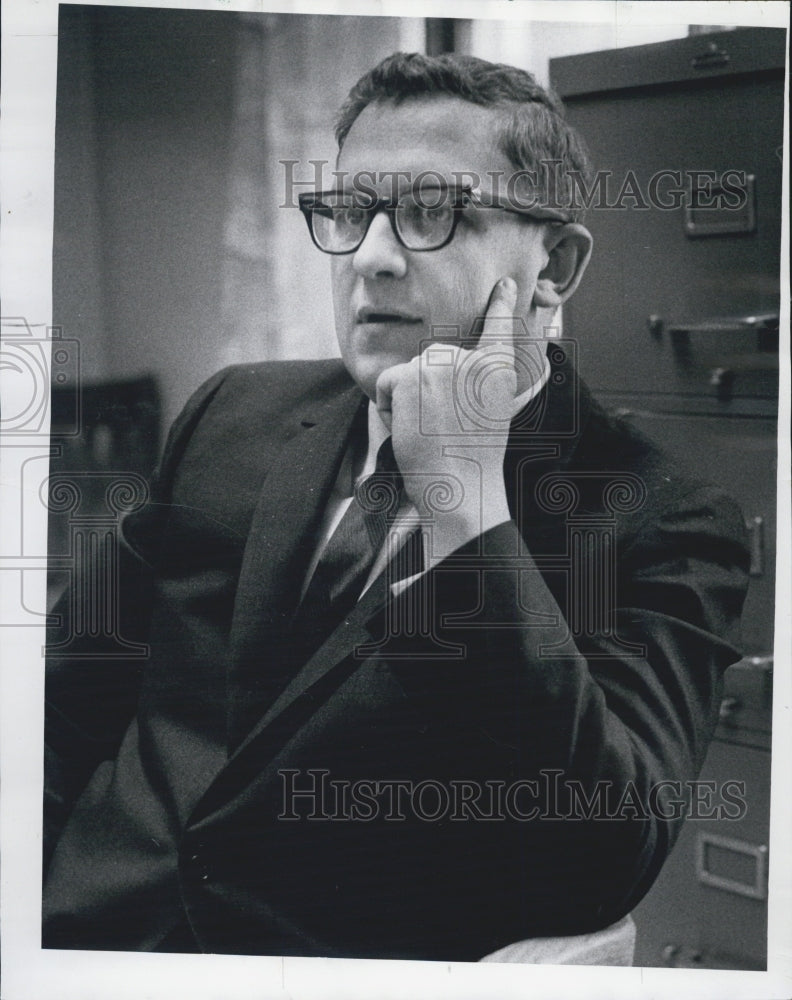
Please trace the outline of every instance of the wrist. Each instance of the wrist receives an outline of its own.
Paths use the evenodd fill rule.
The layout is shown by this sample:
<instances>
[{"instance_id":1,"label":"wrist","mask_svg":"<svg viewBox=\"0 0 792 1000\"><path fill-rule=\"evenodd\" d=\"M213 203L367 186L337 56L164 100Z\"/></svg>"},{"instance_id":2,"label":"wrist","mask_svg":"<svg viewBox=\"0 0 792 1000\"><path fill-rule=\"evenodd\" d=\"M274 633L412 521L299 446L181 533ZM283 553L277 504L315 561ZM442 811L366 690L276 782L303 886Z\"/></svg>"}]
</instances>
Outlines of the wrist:
<instances>
[{"instance_id":1,"label":"wrist","mask_svg":"<svg viewBox=\"0 0 792 1000\"><path fill-rule=\"evenodd\" d=\"M485 490L467 488L459 503L447 505L446 509L434 509L425 519L430 523L430 543L428 549L428 559L430 567L490 529L511 519L510 513L502 483L499 489Z\"/></svg>"}]
</instances>

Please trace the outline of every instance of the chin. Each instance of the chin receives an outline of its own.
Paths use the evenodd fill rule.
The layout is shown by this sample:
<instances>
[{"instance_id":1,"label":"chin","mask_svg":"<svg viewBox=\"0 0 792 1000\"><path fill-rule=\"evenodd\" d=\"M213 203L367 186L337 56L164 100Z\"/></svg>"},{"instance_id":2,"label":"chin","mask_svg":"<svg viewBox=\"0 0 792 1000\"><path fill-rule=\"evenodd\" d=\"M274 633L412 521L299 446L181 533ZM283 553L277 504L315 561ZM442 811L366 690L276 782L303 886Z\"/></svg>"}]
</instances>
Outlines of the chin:
<instances>
[{"instance_id":1,"label":"chin","mask_svg":"<svg viewBox=\"0 0 792 1000\"><path fill-rule=\"evenodd\" d=\"M386 365L376 367L362 366L359 364L350 364L346 359L342 359L350 375L359 388L371 399L375 401L376 393L376 383L380 373L388 366Z\"/></svg>"},{"instance_id":2,"label":"chin","mask_svg":"<svg viewBox=\"0 0 792 1000\"><path fill-rule=\"evenodd\" d=\"M379 357L363 360L342 358L351 376L364 393L372 399L376 399L376 386L377 380L382 372L397 364L403 363L404 358L397 356L377 356Z\"/></svg>"}]
</instances>

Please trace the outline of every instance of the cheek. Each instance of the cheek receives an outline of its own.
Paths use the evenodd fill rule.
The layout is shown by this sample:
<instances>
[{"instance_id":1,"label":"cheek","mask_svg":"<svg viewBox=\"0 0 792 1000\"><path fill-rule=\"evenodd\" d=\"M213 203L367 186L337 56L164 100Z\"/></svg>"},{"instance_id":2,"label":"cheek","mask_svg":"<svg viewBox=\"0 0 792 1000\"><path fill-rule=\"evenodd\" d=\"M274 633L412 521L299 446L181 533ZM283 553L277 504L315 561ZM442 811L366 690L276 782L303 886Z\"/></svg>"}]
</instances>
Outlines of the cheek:
<instances>
[{"instance_id":1,"label":"cheek","mask_svg":"<svg viewBox=\"0 0 792 1000\"><path fill-rule=\"evenodd\" d=\"M465 337L470 331L473 324L485 315L494 285L503 272L497 271L497 255L478 253L461 258L451 271L450 280L429 282L429 287L434 303L432 319L434 323L456 325L463 327L462 333Z\"/></svg>"},{"instance_id":2,"label":"cheek","mask_svg":"<svg viewBox=\"0 0 792 1000\"><path fill-rule=\"evenodd\" d=\"M433 330L434 336L453 342L460 338L464 340L469 334L471 325L478 314L481 306L481 289L478 283L473 283L465 273L456 272L451 276L447 276L441 285L440 281L428 282L427 287L432 326L449 328L443 331Z\"/></svg>"},{"instance_id":3,"label":"cheek","mask_svg":"<svg viewBox=\"0 0 792 1000\"><path fill-rule=\"evenodd\" d=\"M469 317L481 320L486 314L493 291L498 281L504 277L511 277L517 282L518 292L516 313L521 316L530 307L533 289L528 267L530 254L525 244L525 234L521 232L514 233L509 225L504 225L485 234L477 234L480 238L475 247L476 252L469 255L466 268L460 272L459 301L465 303Z\"/></svg>"},{"instance_id":4,"label":"cheek","mask_svg":"<svg viewBox=\"0 0 792 1000\"><path fill-rule=\"evenodd\" d=\"M541 245L541 235L538 231L526 226L522 220L514 220L515 228L504 227L499 245L491 248L494 265L498 271L493 280L508 276L515 280L518 292L515 310L516 314L524 317L530 312L539 272L544 265L544 255Z\"/></svg>"},{"instance_id":5,"label":"cheek","mask_svg":"<svg viewBox=\"0 0 792 1000\"><path fill-rule=\"evenodd\" d=\"M333 307L333 311L337 326L345 320L351 304L352 280L351 269L347 266L345 261L337 258L331 261L331 287Z\"/></svg>"},{"instance_id":6,"label":"cheek","mask_svg":"<svg viewBox=\"0 0 792 1000\"><path fill-rule=\"evenodd\" d=\"M339 303L343 294L343 288L345 284L345 270L342 262L338 261L336 258L332 258L330 267L331 285L332 293L334 302Z\"/></svg>"}]
</instances>

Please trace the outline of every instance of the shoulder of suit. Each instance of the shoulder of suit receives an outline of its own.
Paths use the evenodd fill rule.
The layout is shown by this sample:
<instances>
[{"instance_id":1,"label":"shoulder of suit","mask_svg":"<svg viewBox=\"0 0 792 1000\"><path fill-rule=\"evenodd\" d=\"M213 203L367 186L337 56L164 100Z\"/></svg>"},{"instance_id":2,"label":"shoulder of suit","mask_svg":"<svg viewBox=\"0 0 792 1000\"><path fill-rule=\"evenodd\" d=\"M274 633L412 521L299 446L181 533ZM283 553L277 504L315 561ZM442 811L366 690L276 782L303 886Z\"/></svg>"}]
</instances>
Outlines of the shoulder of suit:
<instances>
[{"instance_id":1,"label":"shoulder of suit","mask_svg":"<svg viewBox=\"0 0 792 1000\"><path fill-rule=\"evenodd\" d=\"M187 404L186 411L205 410L210 402L212 412L217 413L220 409L243 410L248 413L259 410L283 410L306 399L317 400L329 397L350 387L353 382L340 358L313 360L284 360L232 365L218 372L200 387Z\"/></svg>"},{"instance_id":2,"label":"shoulder of suit","mask_svg":"<svg viewBox=\"0 0 792 1000\"><path fill-rule=\"evenodd\" d=\"M721 485L702 479L698 470L668 451L635 427L626 419L608 410L592 396L587 421L579 439L575 455L575 470L589 476L605 473L622 495L612 494L617 507L633 508L629 515L635 530L670 531L695 524L701 534L721 535L743 543L744 521L740 507Z\"/></svg>"},{"instance_id":3,"label":"shoulder of suit","mask_svg":"<svg viewBox=\"0 0 792 1000\"><path fill-rule=\"evenodd\" d=\"M270 361L228 366L207 379L190 397L170 429L161 466L163 475L176 465L200 426L204 435L223 437L235 429L261 425L267 426L274 420L282 420L308 400L316 401L331 397L351 387L353 383L340 358L302 361Z\"/></svg>"},{"instance_id":4,"label":"shoulder of suit","mask_svg":"<svg viewBox=\"0 0 792 1000\"><path fill-rule=\"evenodd\" d=\"M349 384L351 380L341 359L337 358L309 360L277 360L231 365L210 378L205 385L210 386L216 383L236 389L251 387L255 389L270 385L277 386L312 386L325 383Z\"/></svg>"}]
</instances>

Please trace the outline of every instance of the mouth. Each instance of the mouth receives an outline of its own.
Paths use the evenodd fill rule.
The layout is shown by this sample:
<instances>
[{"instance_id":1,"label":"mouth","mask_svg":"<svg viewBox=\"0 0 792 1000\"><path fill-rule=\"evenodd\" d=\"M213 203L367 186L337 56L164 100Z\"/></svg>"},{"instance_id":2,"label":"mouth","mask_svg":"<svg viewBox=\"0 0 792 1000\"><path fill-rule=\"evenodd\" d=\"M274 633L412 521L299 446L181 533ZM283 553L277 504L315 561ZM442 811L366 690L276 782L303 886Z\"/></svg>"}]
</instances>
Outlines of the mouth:
<instances>
[{"instance_id":1,"label":"mouth","mask_svg":"<svg viewBox=\"0 0 792 1000\"><path fill-rule=\"evenodd\" d=\"M421 317L399 311L393 311L382 309L378 309L367 307L363 307L358 310L355 317L356 324L389 324L416 325L422 322Z\"/></svg>"}]
</instances>

